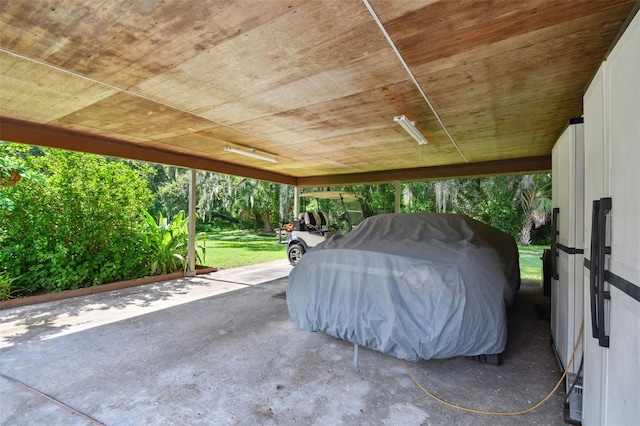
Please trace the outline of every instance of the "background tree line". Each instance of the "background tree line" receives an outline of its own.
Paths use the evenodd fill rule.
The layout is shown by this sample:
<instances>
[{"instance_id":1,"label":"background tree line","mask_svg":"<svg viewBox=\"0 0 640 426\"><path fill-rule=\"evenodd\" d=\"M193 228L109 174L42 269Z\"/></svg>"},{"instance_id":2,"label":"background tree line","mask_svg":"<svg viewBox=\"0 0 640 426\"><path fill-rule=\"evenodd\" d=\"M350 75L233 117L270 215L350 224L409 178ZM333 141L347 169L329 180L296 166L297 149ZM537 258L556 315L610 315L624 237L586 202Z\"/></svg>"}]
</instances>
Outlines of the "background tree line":
<instances>
[{"instance_id":1,"label":"background tree line","mask_svg":"<svg viewBox=\"0 0 640 426\"><path fill-rule=\"evenodd\" d=\"M180 214L188 208L189 171L184 168L104 157L94 155L2 142L0 146L0 298L9 298L10 294L61 290L89 286L178 269L185 266L186 250L186 222ZM537 227L546 223L551 205L551 183L549 174L402 183L402 211L463 213L516 236L524 244L549 244L548 226ZM197 196L198 230L203 231L212 228L238 228L270 233L283 222L290 222L293 217L294 187L204 171L197 171ZM367 215L394 212L394 183L329 188L358 192L363 198ZM15 184L8 184L13 170L24 178Z\"/></svg>"},{"instance_id":2,"label":"background tree line","mask_svg":"<svg viewBox=\"0 0 640 426\"><path fill-rule=\"evenodd\" d=\"M416 182L406 182L401 184L402 197L401 208L403 212L436 212L464 214L500 229L512 235L523 244L547 244L551 240L547 223L551 209L551 175L542 174ZM290 222L294 216L293 209L294 188L290 186L207 172L197 171L197 208L201 223L219 227L232 226L268 233L283 223ZM171 215L187 209L189 173L188 169L158 165L152 165L156 170L151 187L156 195L153 210ZM356 192L363 197L363 207L367 216L394 212L395 184L387 184L340 186L328 188L309 188L304 191L329 189Z\"/></svg>"}]
</instances>

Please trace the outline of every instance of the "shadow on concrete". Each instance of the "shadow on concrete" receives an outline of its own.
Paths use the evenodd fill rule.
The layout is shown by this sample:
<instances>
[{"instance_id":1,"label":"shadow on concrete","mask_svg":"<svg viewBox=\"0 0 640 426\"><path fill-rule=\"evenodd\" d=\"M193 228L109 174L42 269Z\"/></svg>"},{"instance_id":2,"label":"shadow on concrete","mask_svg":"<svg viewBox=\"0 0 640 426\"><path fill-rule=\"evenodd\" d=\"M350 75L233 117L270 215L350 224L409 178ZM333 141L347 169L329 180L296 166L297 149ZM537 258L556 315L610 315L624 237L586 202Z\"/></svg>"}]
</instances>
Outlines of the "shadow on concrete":
<instances>
[{"instance_id":1,"label":"shadow on concrete","mask_svg":"<svg viewBox=\"0 0 640 426\"><path fill-rule=\"evenodd\" d=\"M353 344L321 334L299 330L289 318L286 301L271 296L286 290L287 279L282 279L195 300L49 339L34 340L0 350L2 357L1 372L52 396L106 424L217 424L230 425L275 424L467 425L563 425L563 399L561 394L554 394L548 403L532 413L516 417L497 417L467 413L446 406L427 397L412 381L398 359L364 348L360 348L359 373L352 368ZM537 403L552 389L560 374L549 347L549 322L538 318L532 304L549 305L536 284L524 282L509 315L509 339L502 366L481 364L466 357L408 363L410 369L423 386L447 401L473 408L496 411L517 411ZM0 390L3 403L0 424L24 425L40 421L46 423L87 424L38 397L15 391L13 383L0 379ZM133 303L148 303L148 298L132 294ZM100 304L94 297L84 303ZM182 292L181 287L167 292Z\"/></svg>"},{"instance_id":2,"label":"shadow on concrete","mask_svg":"<svg viewBox=\"0 0 640 426\"><path fill-rule=\"evenodd\" d=\"M0 311L0 347L8 346L51 338L57 335L64 335L66 331L76 328L85 329L92 325L101 325L105 323L143 314L200 298L245 287L244 284L215 280L215 274L207 274L189 278L183 278L78 297Z\"/></svg>"}]
</instances>

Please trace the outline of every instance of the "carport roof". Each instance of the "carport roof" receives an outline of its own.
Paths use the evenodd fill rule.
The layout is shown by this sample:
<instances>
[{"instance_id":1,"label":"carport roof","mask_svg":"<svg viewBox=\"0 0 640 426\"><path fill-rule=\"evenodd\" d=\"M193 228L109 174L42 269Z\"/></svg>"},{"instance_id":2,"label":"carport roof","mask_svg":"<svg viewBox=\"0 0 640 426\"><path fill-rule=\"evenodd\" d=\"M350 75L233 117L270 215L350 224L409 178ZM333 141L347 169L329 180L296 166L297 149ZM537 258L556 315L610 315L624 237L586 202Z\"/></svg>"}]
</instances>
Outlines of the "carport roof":
<instances>
[{"instance_id":1,"label":"carport roof","mask_svg":"<svg viewBox=\"0 0 640 426\"><path fill-rule=\"evenodd\" d=\"M509 1L321 0L134 2L121 0L85 1L6 1L0 4L0 139L179 165L301 186L308 186L538 171L550 169L550 149L569 118L581 116L583 91L626 21L637 9L636 1L548 0ZM392 118L405 114L428 139L428 145L418 145ZM278 158L275 163L224 151L225 146Z\"/></svg>"}]
</instances>

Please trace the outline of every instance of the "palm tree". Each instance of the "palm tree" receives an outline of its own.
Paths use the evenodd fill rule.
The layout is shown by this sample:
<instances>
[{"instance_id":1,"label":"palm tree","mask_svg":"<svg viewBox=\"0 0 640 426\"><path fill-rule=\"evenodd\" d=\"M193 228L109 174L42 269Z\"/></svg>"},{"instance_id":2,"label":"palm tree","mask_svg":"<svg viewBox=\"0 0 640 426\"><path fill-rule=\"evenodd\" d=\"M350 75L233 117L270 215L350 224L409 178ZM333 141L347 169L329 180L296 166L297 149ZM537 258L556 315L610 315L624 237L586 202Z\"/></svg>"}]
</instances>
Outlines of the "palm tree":
<instances>
[{"instance_id":1,"label":"palm tree","mask_svg":"<svg viewBox=\"0 0 640 426\"><path fill-rule=\"evenodd\" d=\"M531 244L531 232L534 226L537 228L545 224L552 210L551 189L551 179L549 174L539 174L537 175L526 175L522 177L519 188L520 204L524 213L524 221L520 233L521 243L526 246Z\"/></svg>"}]
</instances>

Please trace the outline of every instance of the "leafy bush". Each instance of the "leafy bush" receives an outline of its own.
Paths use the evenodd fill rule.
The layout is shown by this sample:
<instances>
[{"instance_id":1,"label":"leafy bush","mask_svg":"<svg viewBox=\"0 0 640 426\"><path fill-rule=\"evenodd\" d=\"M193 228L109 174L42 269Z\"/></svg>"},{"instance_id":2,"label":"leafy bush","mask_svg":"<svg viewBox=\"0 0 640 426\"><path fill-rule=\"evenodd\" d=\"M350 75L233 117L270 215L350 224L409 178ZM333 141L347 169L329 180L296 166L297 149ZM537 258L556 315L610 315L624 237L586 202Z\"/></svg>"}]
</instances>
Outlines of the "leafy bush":
<instances>
[{"instance_id":1,"label":"leafy bush","mask_svg":"<svg viewBox=\"0 0 640 426\"><path fill-rule=\"evenodd\" d=\"M189 219L185 217L185 212L181 211L175 216L171 222L160 213L157 223L148 211L144 211L144 218L145 223L144 232L144 251L148 264L148 272L152 275L157 275L175 272L180 270L184 270L188 265L188 225ZM196 235L196 239L206 241L206 233L203 232ZM196 251L196 261L200 261L200 257L198 251ZM206 249L204 246L199 248L204 252Z\"/></svg>"},{"instance_id":2,"label":"leafy bush","mask_svg":"<svg viewBox=\"0 0 640 426\"><path fill-rule=\"evenodd\" d=\"M23 160L13 156L5 155L0 157L0 210L6 210L11 211L14 206L13 202L6 194L6 187L14 185L23 178L28 179L35 180L39 182L43 181L44 177L38 173L32 173L27 167Z\"/></svg>"},{"instance_id":3,"label":"leafy bush","mask_svg":"<svg viewBox=\"0 0 640 426\"><path fill-rule=\"evenodd\" d=\"M58 291L101 284L140 276L144 259L142 225L138 214L148 206L151 195L147 187L147 175L150 171L141 166L133 166L126 162L97 156L44 148L40 156L30 158L30 166L48 178L44 180L25 180L4 189L4 196L11 201L11 209L0 210L0 273L15 280L13 284L28 293L39 290Z\"/></svg>"},{"instance_id":4,"label":"leafy bush","mask_svg":"<svg viewBox=\"0 0 640 426\"><path fill-rule=\"evenodd\" d=\"M21 292L22 288L16 287L13 283L16 278L12 278L7 276L0 272L0 301L4 301L9 300L13 298Z\"/></svg>"},{"instance_id":5,"label":"leafy bush","mask_svg":"<svg viewBox=\"0 0 640 426\"><path fill-rule=\"evenodd\" d=\"M144 235L145 236L144 245L146 255L149 265L149 271L150 275L156 275L173 272L186 268L188 233L188 220L184 220L184 212L182 211L177 215L171 223L161 213L157 222L146 210L144 213L145 224Z\"/></svg>"}]
</instances>

